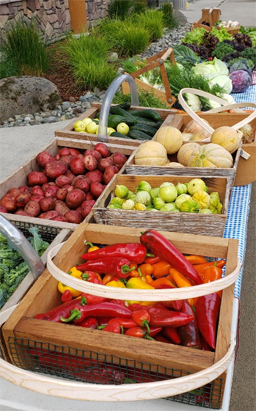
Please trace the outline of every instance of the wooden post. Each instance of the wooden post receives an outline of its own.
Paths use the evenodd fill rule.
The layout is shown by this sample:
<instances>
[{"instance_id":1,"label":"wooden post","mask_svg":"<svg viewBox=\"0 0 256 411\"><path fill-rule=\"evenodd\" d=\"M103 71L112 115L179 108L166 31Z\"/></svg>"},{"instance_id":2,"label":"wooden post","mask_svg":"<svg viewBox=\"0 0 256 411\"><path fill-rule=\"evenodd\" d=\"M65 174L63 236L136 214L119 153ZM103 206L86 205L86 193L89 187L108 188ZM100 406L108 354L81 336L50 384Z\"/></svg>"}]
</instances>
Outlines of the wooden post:
<instances>
[{"instance_id":1,"label":"wooden post","mask_svg":"<svg viewBox=\"0 0 256 411\"><path fill-rule=\"evenodd\" d=\"M84 33L88 31L87 19L86 8L86 1L84 0L69 0L69 8L71 19L71 27L72 31L76 34Z\"/></svg>"}]
</instances>

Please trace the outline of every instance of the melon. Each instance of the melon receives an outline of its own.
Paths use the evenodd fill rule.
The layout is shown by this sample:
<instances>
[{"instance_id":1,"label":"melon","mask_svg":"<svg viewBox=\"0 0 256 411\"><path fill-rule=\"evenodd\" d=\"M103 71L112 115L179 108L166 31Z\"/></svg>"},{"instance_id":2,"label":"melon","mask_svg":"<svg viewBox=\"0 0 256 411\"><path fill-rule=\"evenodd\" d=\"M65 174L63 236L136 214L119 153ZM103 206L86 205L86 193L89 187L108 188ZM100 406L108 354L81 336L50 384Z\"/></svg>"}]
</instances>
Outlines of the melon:
<instances>
[{"instance_id":1,"label":"melon","mask_svg":"<svg viewBox=\"0 0 256 411\"><path fill-rule=\"evenodd\" d=\"M225 148L228 152L232 154L233 153L237 150L241 141L241 135L237 133L238 132L231 127L227 126L223 126L218 128L212 133L211 138L211 143L217 144Z\"/></svg>"},{"instance_id":2,"label":"melon","mask_svg":"<svg viewBox=\"0 0 256 411\"><path fill-rule=\"evenodd\" d=\"M136 151L135 156L135 163L136 165L159 166L164 166L168 163L167 152L163 145L158 142L150 140L140 145Z\"/></svg>"},{"instance_id":3,"label":"melon","mask_svg":"<svg viewBox=\"0 0 256 411\"><path fill-rule=\"evenodd\" d=\"M182 134L177 128L169 126L163 126L158 130L154 137L154 140L158 142L164 146L166 150L169 155L176 153L180 148L182 146L183 140Z\"/></svg>"},{"instance_id":4,"label":"melon","mask_svg":"<svg viewBox=\"0 0 256 411\"><path fill-rule=\"evenodd\" d=\"M208 167L227 168L231 168L233 165L233 158L231 154L227 150L221 146L213 143L202 145L195 148L187 160L189 167Z\"/></svg>"},{"instance_id":5,"label":"melon","mask_svg":"<svg viewBox=\"0 0 256 411\"><path fill-rule=\"evenodd\" d=\"M177 156L178 162L184 166L188 166L188 160L191 154L195 148L200 147L200 145L196 143L185 143L179 150Z\"/></svg>"}]
</instances>

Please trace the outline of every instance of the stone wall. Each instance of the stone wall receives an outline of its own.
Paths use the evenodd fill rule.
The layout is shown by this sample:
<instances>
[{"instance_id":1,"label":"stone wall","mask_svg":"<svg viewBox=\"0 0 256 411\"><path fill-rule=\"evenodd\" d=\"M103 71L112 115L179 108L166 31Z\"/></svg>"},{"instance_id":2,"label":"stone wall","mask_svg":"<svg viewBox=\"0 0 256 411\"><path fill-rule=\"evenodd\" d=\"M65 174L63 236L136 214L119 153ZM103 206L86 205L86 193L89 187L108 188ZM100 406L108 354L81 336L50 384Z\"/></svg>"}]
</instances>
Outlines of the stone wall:
<instances>
[{"instance_id":1,"label":"stone wall","mask_svg":"<svg viewBox=\"0 0 256 411\"><path fill-rule=\"evenodd\" d=\"M64 37L65 33L71 30L71 24L69 8L69 0L18 0L20 1L0 0L0 40L5 37L6 32L10 26L11 23L20 20L30 21L31 19L35 20L38 27L41 31L46 43L51 43ZM112 0L86 0L88 27L92 26L99 20L106 17L108 7Z\"/></svg>"}]
</instances>

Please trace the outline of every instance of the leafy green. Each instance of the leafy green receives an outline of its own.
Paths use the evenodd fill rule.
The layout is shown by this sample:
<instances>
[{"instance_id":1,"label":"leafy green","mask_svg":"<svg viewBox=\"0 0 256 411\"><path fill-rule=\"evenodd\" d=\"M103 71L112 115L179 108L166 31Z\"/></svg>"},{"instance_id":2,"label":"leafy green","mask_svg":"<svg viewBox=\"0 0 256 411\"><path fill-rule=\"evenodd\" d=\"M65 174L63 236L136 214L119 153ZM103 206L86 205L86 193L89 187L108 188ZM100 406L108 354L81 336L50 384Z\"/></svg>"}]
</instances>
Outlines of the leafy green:
<instances>
[{"instance_id":1,"label":"leafy green","mask_svg":"<svg viewBox=\"0 0 256 411\"><path fill-rule=\"evenodd\" d=\"M232 37L227 31L224 27L220 27L220 28L213 27L211 31L209 32L213 35L221 42L227 39L231 39Z\"/></svg>"},{"instance_id":2,"label":"leafy green","mask_svg":"<svg viewBox=\"0 0 256 411\"><path fill-rule=\"evenodd\" d=\"M235 51L233 47L230 46L230 45L223 42L219 42L216 46L213 52L212 51L212 56L215 57L216 57L220 60L222 60L225 55L227 54Z\"/></svg>"},{"instance_id":3,"label":"leafy green","mask_svg":"<svg viewBox=\"0 0 256 411\"><path fill-rule=\"evenodd\" d=\"M202 43L204 34L207 32L204 28L195 28L190 32L186 33L185 37L182 39L181 43L185 42L186 43L196 44L200 45Z\"/></svg>"},{"instance_id":4,"label":"leafy green","mask_svg":"<svg viewBox=\"0 0 256 411\"><path fill-rule=\"evenodd\" d=\"M255 47L256 47L256 27L251 27L245 28L242 26L241 25L239 33L247 34L250 38L252 42L252 46Z\"/></svg>"},{"instance_id":5,"label":"leafy green","mask_svg":"<svg viewBox=\"0 0 256 411\"><path fill-rule=\"evenodd\" d=\"M233 70L243 69L247 70L252 71L254 67L254 63L252 60L246 59L241 56L235 59L230 60L228 63L230 68L230 72L235 71Z\"/></svg>"},{"instance_id":6,"label":"leafy green","mask_svg":"<svg viewBox=\"0 0 256 411\"><path fill-rule=\"evenodd\" d=\"M171 48L173 48L175 59L176 62L182 64L184 67L189 68L193 66L200 61L200 59L198 55L188 47L184 45L175 45Z\"/></svg>"},{"instance_id":7,"label":"leafy green","mask_svg":"<svg viewBox=\"0 0 256 411\"><path fill-rule=\"evenodd\" d=\"M252 48L247 48L241 52L241 55L245 58L253 61L255 67L256 65L256 49Z\"/></svg>"}]
</instances>

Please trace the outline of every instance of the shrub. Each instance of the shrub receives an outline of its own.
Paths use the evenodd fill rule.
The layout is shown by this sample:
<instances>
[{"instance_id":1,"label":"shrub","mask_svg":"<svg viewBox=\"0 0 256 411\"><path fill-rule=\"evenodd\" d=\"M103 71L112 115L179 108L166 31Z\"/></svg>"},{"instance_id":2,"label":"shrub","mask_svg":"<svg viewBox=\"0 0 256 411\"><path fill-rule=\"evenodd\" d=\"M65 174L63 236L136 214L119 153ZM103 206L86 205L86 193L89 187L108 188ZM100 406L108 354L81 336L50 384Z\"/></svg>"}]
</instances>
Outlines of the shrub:
<instances>
[{"instance_id":1,"label":"shrub","mask_svg":"<svg viewBox=\"0 0 256 411\"><path fill-rule=\"evenodd\" d=\"M178 24L173 14L173 5L170 3L164 3L162 7L161 6L161 10L163 14L163 23L164 27L171 29L178 26Z\"/></svg>"},{"instance_id":2,"label":"shrub","mask_svg":"<svg viewBox=\"0 0 256 411\"><path fill-rule=\"evenodd\" d=\"M153 42L162 37L163 33L163 14L161 11L155 10L149 10L144 13L145 14L140 14L133 17L133 20L138 27L143 27L148 30L149 34L149 38L150 42Z\"/></svg>"},{"instance_id":3,"label":"shrub","mask_svg":"<svg viewBox=\"0 0 256 411\"><path fill-rule=\"evenodd\" d=\"M112 1L108 9L108 16L111 18L115 18L123 20L129 15L143 13L146 11L146 6L145 1L141 0L115 0L113 1Z\"/></svg>"},{"instance_id":4,"label":"shrub","mask_svg":"<svg viewBox=\"0 0 256 411\"><path fill-rule=\"evenodd\" d=\"M49 58L47 52L46 47L40 37L34 22L27 23L23 21L20 21L15 24L10 25L11 29L6 33L6 37L1 46L1 51L3 54L3 61L9 61L14 70L17 70L16 75L29 75L40 76L48 70L49 66Z\"/></svg>"}]
</instances>

